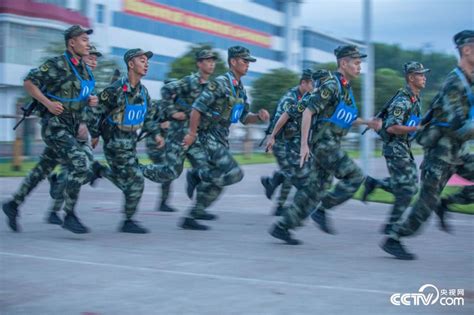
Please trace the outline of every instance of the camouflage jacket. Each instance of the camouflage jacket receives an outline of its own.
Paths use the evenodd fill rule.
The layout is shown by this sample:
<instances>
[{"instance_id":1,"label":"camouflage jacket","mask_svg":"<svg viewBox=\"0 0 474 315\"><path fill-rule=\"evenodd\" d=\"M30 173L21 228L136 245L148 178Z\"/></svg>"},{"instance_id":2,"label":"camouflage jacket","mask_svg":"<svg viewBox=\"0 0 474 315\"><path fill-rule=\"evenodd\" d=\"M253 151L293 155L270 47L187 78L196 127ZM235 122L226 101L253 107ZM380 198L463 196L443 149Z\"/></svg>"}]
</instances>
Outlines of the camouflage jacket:
<instances>
[{"instance_id":1,"label":"camouflage jacket","mask_svg":"<svg viewBox=\"0 0 474 315\"><path fill-rule=\"evenodd\" d=\"M165 121L163 117L164 117L163 113L164 109L162 100L152 100L151 119L146 120L144 129L148 130L148 134L145 141L148 148L152 148L156 147L156 143L155 138L158 133L165 139L167 132L167 128L166 130L160 127L157 128L156 126L160 126L161 123Z\"/></svg>"},{"instance_id":2,"label":"camouflage jacket","mask_svg":"<svg viewBox=\"0 0 474 315\"><path fill-rule=\"evenodd\" d=\"M219 76L214 80L209 82L199 97L195 101L192 107L201 113L201 121L199 127L200 133L204 132L208 132L223 142L227 143L229 132L229 128L231 124L231 114L234 104L243 104L243 111L239 119L241 123L245 123L246 118L249 112L249 106L245 89L241 81L237 81L233 73L230 71L225 74Z\"/></svg>"},{"instance_id":3,"label":"camouflage jacket","mask_svg":"<svg viewBox=\"0 0 474 315\"><path fill-rule=\"evenodd\" d=\"M319 148L329 147L340 148L342 137L348 133L348 129L344 129L334 124L321 120L330 118L341 100L352 107L356 106L352 101L349 93L351 88L348 82L344 79L340 73L336 72L322 79L319 87L314 89L308 96L303 99L302 106L312 111L316 117L311 129L311 136L310 140L312 144L316 143ZM345 84L341 83L342 91L339 89L339 85L335 75L341 81L345 82Z\"/></svg>"},{"instance_id":4,"label":"camouflage jacket","mask_svg":"<svg viewBox=\"0 0 474 315\"><path fill-rule=\"evenodd\" d=\"M145 86L140 83L134 88L131 87L126 77L122 77L104 89L99 95L99 105L93 109L95 117L95 124L90 126L90 132L93 137L97 137L100 133L106 142L113 138L116 139L124 139L137 140L137 132L120 130L111 120L113 115L124 111L126 104L126 96L129 104L143 104L146 98L147 108L142 129L142 131L154 135L160 133L159 125L155 120L157 108L156 103L152 103L147 90Z\"/></svg>"},{"instance_id":5,"label":"camouflage jacket","mask_svg":"<svg viewBox=\"0 0 474 315\"><path fill-rule=\"evenodd\" d=\"M277 122L283 113L286 112L289 114L294 112L290 110L297 105L300 100L301 100L302 96L299 90L299 86L295 86L287 91L279 101L275 109L275 111L268 128L268 133L272 133L275 127ZM297 131L297 125L290 114L290 118L286 124L282 128L276 138L277 139L290 138L294 136Z\"/></svg>"},{"instance_id":6,"label":"camouflage jacket","mask_svg":"<svg viewBox=\"0 0 474 315\"><path fill-rule=\"evenodd\" d=\"M189 116L192 108L192 104L201 93L207 84L207 82L203 83L199 82L201 77L199 72L183 77L182 79L170 82L162 87L161 92L163 104L165 120L172 120L171 116L178 112L185 112Z\"/></svg>"},{"instance_id":7,"label":"camouflage jacket","mask_svg":"<svg viewBox=\"0 0 474 315\"><path fill-rule=\"evenodd\" d=\"M440 98L432 105L433 117L429 124L421 133L418 140L423 145L425 152L425 156L429 156L440 159L451 164L463 164L461 157L469 154L469 142L472 138L464 138L458 131L468 123L470 107L465 87L454 69L448 75L440 91ZM472 92L474 93L474 83L469 81L469 77L465 76Z\"/></svg>"},{"instance_id":8,"label":"camouflage jacket","mask_svg":"<svg viewBox=\"0 0 474 315\"><path fill-rule=\"evenodd\" d=\"M31 70L24 80L29 80L45 94L48 93L64 99L73 99L78 97L81 89L81 81L77 78L70 65L66 60L66 56L70 58L71 62L81 77L86 80L93 79L89 74L83 61L74 59L70 53L66 51L64 55L57 56L49 59L43 63L40 67ZM79 122L83 120L83 110L87 106L87 101L74 101L70 102L61 102L64 107L64 112L56 117L49 113L46 107L42 106L38 109L37 114L42 117L47 117L55 120L56 125L62 125L67 129L75 133ZM55 100L47 96L50 100Z\"/></svg>"},{"instance_id":9,"label":"camouflage jacket","mask_svg":"<svg viewBox=\"0 0 474 315\"><path fill-rule=\"evenodd\" d=\"M387 110L383 122L381 135L384 142L383 147L383 156L408 156L411 154L409 138L410 134L400 135L391 134L386 131L387 128L396 125L400 125L402 126L407 124L412 114L420 118L421 114L421 99L413 94L409 86L399 90L396 95L387 106Z\"/></svg>"}]
</instances>

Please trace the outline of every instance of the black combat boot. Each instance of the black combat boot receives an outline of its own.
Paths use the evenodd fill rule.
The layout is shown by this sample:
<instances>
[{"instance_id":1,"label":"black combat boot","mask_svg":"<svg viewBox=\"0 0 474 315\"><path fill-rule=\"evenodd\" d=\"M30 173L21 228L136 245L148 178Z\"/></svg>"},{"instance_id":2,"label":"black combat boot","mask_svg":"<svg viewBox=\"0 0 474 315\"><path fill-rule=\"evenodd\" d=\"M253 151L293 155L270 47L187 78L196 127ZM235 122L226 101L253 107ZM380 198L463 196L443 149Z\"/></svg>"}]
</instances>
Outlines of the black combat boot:
<instances>
[{"instance_id":1,"label":"black combat boot","mask_svg":"<svg viewBox=\"0 0 474 315\"><path fill-rule=\"evenodd\" d=\"M321 230L328 234L336 234L335 230L332 228L328 218L326 216L326 212L323 210L315 210L311 215L312 220L319 226Z\"/></svg>"},{"instance_id":2,"label":"black combat boot","mask_svg":"<svg viewBox=\"0 0 474 315\"><path fill-rule=\"evenodd\" d=\"M193 170L188 170L186 176L187 184L186 191L189 198L192 199L194 191L196 187L200 182L201 180L198 175L196 170L192 169Z\"/></svg>"},{"instance_id":3,"label":"black combat boot","mask_svg":"<svg viewBox=\"0 0 474 315\"><path fill-rule=\"evenodd\" d=\"M126 219L123 223L119 230L121 232L125 233L144 234L149 233L149 232L146 228L142 227L135 221L131 219Z\"/></svg>"},{"instance_id":4,"label":"black combat boot","mask_svg":"<svg viewBox=\"0 0 474 315\"><path fill-rule=\"evenodd\" d=\"M83 225L74 213L67 213L65 217L62 226L65 229L77 234L82 234L89 233L90 231L87 227Z\"/></svg>"},{"instance_id":5,"label":"black combat boot","mask_svg":"<svg viewBox=\"0 0 474 315\"><path fill-rule=\"evenodd\" d=\"M199 222L192 218L186 217L177 225L183 229L192 230L208 230L209 228L208 226L200 224Z\"/></svg>"},{"instance_id":6,"label":"black combat boot","mask_svg":"<svg viewBox=\"0 0 474 315\"><path fill-rule=\"evenodd\" d=\"M281 227L277 224L274 224L269 231L270 235L278 239L285 241L287 244L292 245L298 245L302 244L302 241L292 238L291 234L288 230Z\"/></svg>"},{"instance_id":7,"label":"black combat boot","mask_svg":"<svg viewBox=\"0 0 474 315\"><path fill-rule=\"evenodd\" d=\"M20 232L20 227L17 223L17 217L19 216L18 211L18 207L16 203L12 200L11 201L3 203L2 208L3 211L6 215L8 219L8 224L11 229L16 232Z\"/></svg>"},{"instance_id":8,"label":"black combat boot","mask_svg":"<svg viewBox=\"0 0 474 315\"><path fill-rule=\"evenodd\" d=\"M59 225L63 225L63 220L58 216L56 211L51 211L46 219L46 222L50 224Z\"/></svg>"},{"instance_id":9,"label":"black combat boot","mask_svg":"<svg viewBox=\"0 0 474 315\"><path fill-rule=\"evenodd\" d=\"M394 256L398 259L403 260L412 260L417 259L415 255L406 251L402 244L398 241L392 238L387 238L383 244L381 246L382 249L386 252Z\"/></svg>"},{"instance_id":10,"label":"black combat boot","mask_svg":"<svg viewBox=\"0 0 474 315\"><path fill-rule=\"evenodd\" d=\"M209 221L215 220L219 217L218 216L214 214L209 213L205 211L200 211L200 212L192 214L194 219L199 220L211 220Z\"/></svg>"},{"instance_id":11,"label":"black combat boot","mask_svg":"<svg viewBox=\"0 0 474 315\"><path fill-rule=\"evenodd\" d=\"M159 206L158 211L165 212L177 212L177 210L169 206L166 201L162 201Z\"/></svg>"}]
</instances>

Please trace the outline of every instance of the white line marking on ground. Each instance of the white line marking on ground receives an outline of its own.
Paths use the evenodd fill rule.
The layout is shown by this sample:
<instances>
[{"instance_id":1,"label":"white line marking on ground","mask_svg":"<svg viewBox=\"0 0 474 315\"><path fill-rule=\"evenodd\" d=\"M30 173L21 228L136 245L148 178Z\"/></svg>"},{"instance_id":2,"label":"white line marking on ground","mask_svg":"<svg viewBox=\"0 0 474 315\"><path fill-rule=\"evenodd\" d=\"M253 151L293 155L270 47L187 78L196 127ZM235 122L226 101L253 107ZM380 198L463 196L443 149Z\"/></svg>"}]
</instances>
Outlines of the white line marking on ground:
<instances>
[{"instance_id":1,"label":"white line marking on ground","mask_svg":"<svg viewBox=\"0 0 474 315\"><path fill-rule=\"evenodd\" d=\"M360 288L333 286L300 283L252 278L242 277L222 275L181 271L144 267L115 264L105 263L101 263L89 261L59 258L31 255L13 253L9 252L0 252L0 255L21 258L33 259L77 264L122 269L137 271L155 272L169 274L184 276L188 276L204 278L209 278L223 280L253 283L257 284L278 285L284 285L290 287L333 290L366 293L371 293L383 295L391 295L393 292Z\"/></svg>"}]
</instances>

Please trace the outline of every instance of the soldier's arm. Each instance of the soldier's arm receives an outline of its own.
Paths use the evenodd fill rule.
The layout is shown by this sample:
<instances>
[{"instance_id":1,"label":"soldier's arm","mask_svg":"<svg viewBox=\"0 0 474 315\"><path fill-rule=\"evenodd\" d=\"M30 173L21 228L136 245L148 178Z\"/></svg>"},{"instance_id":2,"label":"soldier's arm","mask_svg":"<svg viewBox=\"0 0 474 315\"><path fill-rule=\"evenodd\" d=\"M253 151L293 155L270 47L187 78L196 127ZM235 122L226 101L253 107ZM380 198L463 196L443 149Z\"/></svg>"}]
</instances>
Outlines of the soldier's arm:
<instances>
[{"instance_id":1,"label":"soldier's arm","mask_svg":"<svg viewBox=\"0 0 474 315\"><path fill-rule=\"evenodd\" d=\"M151 100L147 94L147 103L152 105L148 108L145 118L143 128L143 132L145 132L154 137L160 134L161 130L160 129L160 125L157 118L159 114L158 102L152 101Z\"/></svg>"},{"instance_id":2,"label":"soldier's arm","mask_svg":"<svg viewBox=\"0 0 474 315\"><path fill-rule=\"evenodd\" d=\"M456 130L463 127L463 125L467 122L469 107L467 107L467 113L462 98L466 96L465 90L462 85L451 84L447 84L444 89L442 101L442 115L445 121L450 125L453 130Z\"/></svg>"},{"instance_id":3,"label":"soldier's arm","mask_svg":"<svg viewBox=\"0 0 474 315\"><path fill-rule=\"evenodd\" d=\"M289 116L287 112L284 112L279 118L275 125L275 126L270 136L270 137L274 138L279 132L284 125L288 122L290 116Z\"/></svg>"},{"instance_id":4,"label":"soldier's arm","mask_svg":"<svg viewBox=\"0 0 474 315\"><path fill-rule=\"evenodd\" d=\"M400 135L408 134L408 133L416 131L420 127L416 126L405 126L404 123L410 104L404 99L398 98L389 106L388 110L386 124L385 122L386 131L391 134Z\"/></svg>"},{"instance_id":5,"label":"soldier's arm","mask_svg":"<svg viewBox=\"0 0 474 315\"><path fill-rule=\"evenodd\" d=\"M52 101L47 98L41 89L47 87L49 83L53 81L54 77L55 65L52 60L49 60L44 63L38 68L32 69L24 79L24 88L28 94L46 107L48 111L55 115L58 115L62 113L64 109L60 102Z\"/></svg>"},{"instance_id":6,"label":"soldier's arm","mask_svg":"<svg viewBox=\"0 0 474 315\"><path fill-rule=\"evenodd\" d=\"M116 104L115 90L113 86L109 86L102 91L99 95L99 103L97 107L92 107L90 113L90 117L88 120L88 125L89 131L92 137L93 138L97 138L100 134L100 128L103 122L107 117L113 108L115 102Z\"/></svg>"},{"instance_id":7,"label":"soldier's arm","mask_svg":"<svg viewBox=\"0 0 474 315\"><path fill-rule=\"evenodd\" d=\"M242 114L240 118L240 122L243 124L253 123L257 123L259 121L268 121L270 117L270 115L266 109L261 109L256 113L252 113L249 111L250 107L246 94L244 94L244 109Z\"/></svg>"},{"instance_id":8,"label":"soldier's arm","mask_svg":"<svg viewBox=\"0 0 474 315\"><path fill-rule=\"evenodd\" d=\"M188 88L184 78L183 79L171 82L170 82L162 87L161 92L164 111L163 114L167 120L172 119L175 114L181 112L175 107L175 102L176 98L180 97L186 92Z\"/></svg>"},{"instance_id":9,"label":"soldier's arm","mask_svg":"<svg viewBox=\"0 0 474 315\"><path fill-rule=\"evenodd\" d=\"M308 140L312 117L314 113L308 108L306 108L303 112L302 118L301 133L300 155L300 167L302 167L305 162L308 161L310 153L309 150Z\"/></svg>"}]
</instances>

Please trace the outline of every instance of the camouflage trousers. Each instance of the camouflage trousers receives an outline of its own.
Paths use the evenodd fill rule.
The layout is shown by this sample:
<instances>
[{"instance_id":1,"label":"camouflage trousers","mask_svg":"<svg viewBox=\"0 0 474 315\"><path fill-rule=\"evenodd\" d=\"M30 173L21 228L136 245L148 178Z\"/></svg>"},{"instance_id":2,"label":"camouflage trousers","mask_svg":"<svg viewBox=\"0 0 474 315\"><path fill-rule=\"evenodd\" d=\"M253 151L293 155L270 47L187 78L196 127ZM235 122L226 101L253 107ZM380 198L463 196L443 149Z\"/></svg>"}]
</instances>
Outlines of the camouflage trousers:
<instances>
[{"instance_id":1,"label":"camouflage trousers","mask_svg":"<svg viewBox=\"0 0 474 315\"><path fill-rule=\"evenodd\" d=\"M83 150L85 152L89 162L90 166L94 160L92 149L90 145L90 143L86 142L78 141L79 144ZM61 170L59 174L57 176L57 187L65 187L65 182L67 178L68 174L67 169L65 166L61 166ZM64 203L64 198L57 198L59 199L54 199L50 211L54 211L55 212L60 211Z\"/></svg>"},{"instance_id":2,"label":"camouflage trousers","mask_svg":"<svg viewBox=\"0 0 474 315\"><path fill-rule=\"evenodd\" d=\"M190 215L192 218L195 214L204 212L220 195L224 187L241 181L244 175L242 170L231 154L227 145L209 133L200 132L198 136L198 141L192 145L188 151L192 157L191 163L196 171L197 170L201 181L196 188L197 195L195 204L190 211Z\"/></svg>"},{"instance_id":3,"label":"camouflage trousers","mask_svg":"<svg viewBox=\"0 0 474 315\"><path fill-rule=\"evenodd\" d=\"M173 174L167 165L159 165L153 164L143 165L139 163L136 150L136 139L133 137L127 138L113 135L111 139L104 139L104 153L109 166L106 170L104 176L109 180L123 192L125 197L124 204L124 212L127 219L132 218L136 211L144 189L144 179L145 177L155 182L161 183L170 181L174 179Z\"/></svg>"},{"instance_id":4,"label":"camouflage trousers","mask_svg":"<svg viewBox=\"0 0 474 315\"><path fill-rule=\"evenodd\" d=\"M380 180L376 180L376 184L375 186L393 194L395 199L391 213L388 220L389 225L398 221L402 216L404 212L409 206L418 189L418 178L417 167L414 159L409 156L404 157L402 156L385 156L386 162L390 177Z\"/></svg>"},{"instance_id":5,"label":"camouflage trousers","mask_svg":"<svg viewBox=\"0 0 474 315\"><path fill-rule=\"evenodd\" d=\"M289 161L289 148L285 140L277 139L273 147L273 153L277 161L279 168L280 168L278 172L282 173L286 177L282 184L280 189L279 196L277 202L277 206L280 207L284 205L287 199L292 187L292 183L291 179L292 175L292 170Z\"/></svg>"},{"instance_id":6,"label":"camouflage trousers","mask_svg":"<svg viewBox=\"0 0 474 315\"><path fill-rule=\"evenodd\" d=\"M412 235L416 233L424 222L428 219L432 211L439 206L441 193L451 176L456 173L470 181L474 181L474 155L470 154L463 158L463 164L458 165L450 164L433 156L425 156L424 160L421 166L421 179L420 194L411 211L405 220L394 225L390 234L394 238L404 237ZM453 202L458 202L466 204L473 203L472 188L465 188L456 194L447 198Z\"/></svg>"},{"instance_id":7,"label":"camouflage trousers","mask_svg":"<svg viewBox=\"0 0 474 315\"><path fill-rule=\"evenodd\" d=\"M324 210L329 209L342 203L350 199L360 186L364 179L361 169L355 163L340 147L321 147L314 146L311 151L313 155L306 168L302 168L294 177L294 183L297 188L293 203L280 219L278 223L281 227L288 229L293 229L302 225L302 221L306 219L312 209L313 209L321 202L319 207ZM334 176L339 180L334 189L328 190L331 185Z\"/></svg>"},{"instance_id":8,"label":"camouflage trousers","mask_svg":"<svg viewBox=\"0 0 474 315\"><path fill-rule=\"evenodd\" d=\"M81 185L89 181L92 176L88 157L82 146L76 139L76 132L70 129L71 127L62 125L56 117L52 117L42 125L42 138L47 145L40 157L40 160L24 179L18 190L13 196L13 200L18 206L22 204L29 193L44 179L51 173L58 164L63 165L67 171L66 182L64 190L64 211L67 213L73 213L80 191Z\"/></svg>"},{"instance_id":9,"label":"camouflage trousers","mask_svg":"<svg viewBox=\"0 0 474 315\"><path fill-rule=\"evenodd\" d=\"M166 158L166 147L162 148L157 148L156 144L154 139L147 138L146 143L148 156L153 163L159 165L163 165L167 163ZM166 203L169 198L170 191L171 189L171 185L172 181L169 181L161 183L161 199L160 203Z\"/></svg>"}]
</instances>

